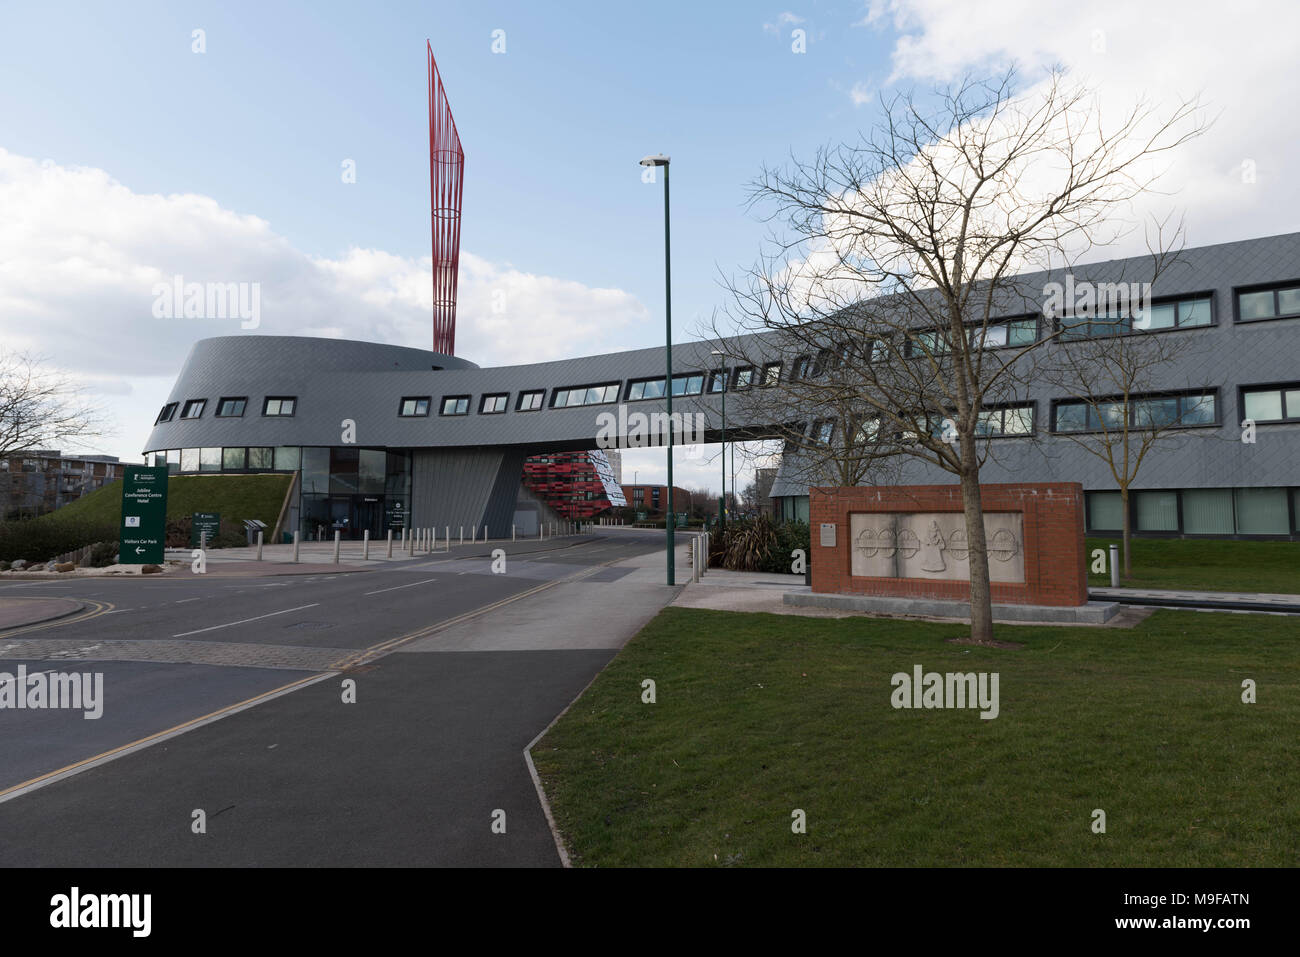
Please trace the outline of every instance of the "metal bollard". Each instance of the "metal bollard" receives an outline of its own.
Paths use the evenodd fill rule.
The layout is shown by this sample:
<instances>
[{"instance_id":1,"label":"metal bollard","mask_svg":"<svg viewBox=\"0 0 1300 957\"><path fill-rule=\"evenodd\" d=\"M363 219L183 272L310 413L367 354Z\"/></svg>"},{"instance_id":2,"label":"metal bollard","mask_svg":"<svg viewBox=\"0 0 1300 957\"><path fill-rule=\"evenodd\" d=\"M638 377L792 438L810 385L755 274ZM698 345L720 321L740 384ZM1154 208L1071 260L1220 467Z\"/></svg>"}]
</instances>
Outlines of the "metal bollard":
<instances>
[{"instance_id":1,"label":"metal bollard","mask_svg":"<svg viewBox=\"0 0 1300 957\"><path fill-rule=\"evenodd\" d=\"M516 541L516 525L512 524L512 531L511 538L512 542Z\"/></svg>"},{"instance_id":2,"label":"metal bollard","mask_svg":"<svg viewBox=\"0 0 1300 957\"><path fill-rule=\"evenodd\" d=\"M295 530L293 537L293 562L298 563L300 559L300 548L299 531Z\"/></svg>"},{"instance_id":3,"label":"metal bollard","mask_svg":"<svg viewBox=\"0 0 1300 957\"><path fill-rule=\"evenodd\" d=\"M335 533L333 555L333 563L338 564L340 559L341 530L336 528Z\"/></svg>"},{"instance_id":4,"label":"metal bollard","mask_svg":"<svg viewBox=\"0 0 1300 957\"><path fill-rule=\"evenodd\" d=\"M369 541L370 533L368 528L363 531L363 560L369 560Z\"/></svg>"},{"instance_id":5,"label":"metal bollard","mask_svg":"<svg viewBox=\"0 0 1300 957\"><path fill-rule=\"evenodd\" d=\"M463 546L463 525L460 528L459 540L459 544Z\"/></svg>"},{"instance_id":6,"label":"metal bollard","mask_svg":"<svg viewBox=\"0 0 1300 957\"><path fill-rule=\"evenodd\" d=\"M1110 544L1109 549L1111 576L1111 586L1116 588L1120 587L1119 559L1119 546L1116 544Z\"/></svg>"},{"instance_id":7,"label":"metal bollard","mask_svg":"<svg viewBox=\"0 0 1300 957\"><path fill-rule=\"evenodd\" d=\"M392 558L393 552L393 541L392 530L390 527L387 531L387 549L386 558Z\"/></svg>"},{"instance_id":8,"label":"metal bollard","mask_svg":"<svg viewBox=\"0 0 1300 957\"><path fill-rule=\"evenodd\" d=\"M263 560L263 531L259 530L257 534L256 559L259 562Z\"/></svg>"}]
</instances>

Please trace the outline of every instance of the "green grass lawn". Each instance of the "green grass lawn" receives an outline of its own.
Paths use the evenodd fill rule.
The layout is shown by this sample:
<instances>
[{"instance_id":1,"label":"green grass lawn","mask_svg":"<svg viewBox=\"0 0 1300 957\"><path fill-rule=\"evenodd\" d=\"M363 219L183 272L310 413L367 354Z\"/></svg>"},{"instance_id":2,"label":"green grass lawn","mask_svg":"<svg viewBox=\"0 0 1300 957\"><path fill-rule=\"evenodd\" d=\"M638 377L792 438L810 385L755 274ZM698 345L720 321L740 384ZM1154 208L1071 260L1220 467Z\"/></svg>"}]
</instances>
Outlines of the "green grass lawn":
<instances>
[{"instance_id":1,"label":"green grass lawn","mask_svg":"<svg viewBox=\"0 0 1300 957\"><path fill-rule=\"evenodd\" d=\"M201 476L170 476L168 486L167 518L187 518L196 512L219 512L224 520L260 519L270 528L275 526L292 475L267 474L263 475ZM55 521L84 520L118 526L121 521L122 481L117 480L35 521Z\"/></svg>"},{"instance_id":2,"label":"green grass lawn","mask_svg":"<svg viewBox=\"0 0 1300 957\"><path fill-rule=\"evenodd\" d=\"M1191 539L1141 539L1133 538L1132 577L1121 580L1121 586L1150 588L1300 594L1300 542ZM1119 539L1087 538L1086 545L1090 569L1093 548L1107 549L1112 542L1120 544ZM1110 574L1089 574L1089 585L1110 586Z\"/></svg>"},{"instance_id":3,"label":"green grass lawn","mask_svg":"<svg viewBox=\"0 0 1300 957\"><path fill-rule=\"evenodd\" d=\"M1296 866L1300 861L1300 772L1300 620L1289 618L1161 610L1134 629L999 626L998 638L1024 644L1018 651L956 646L944 640L964 634L964 626L879 619L823 619L668 608L634 638L532 752L558 822L578 866L1006 866ZM931 672L999 672L1000 716L984 721L976 710L895 710L890 676L918 665ZM1244 678L1258 682L1258 704L1241 703ZM791 833L792 810L807 812L807 834ZM641 703L644 678L657 682L657 704ZM1094 808L1107 812L1106 834L1091 831Z\"/></svg>"}]
</instances>

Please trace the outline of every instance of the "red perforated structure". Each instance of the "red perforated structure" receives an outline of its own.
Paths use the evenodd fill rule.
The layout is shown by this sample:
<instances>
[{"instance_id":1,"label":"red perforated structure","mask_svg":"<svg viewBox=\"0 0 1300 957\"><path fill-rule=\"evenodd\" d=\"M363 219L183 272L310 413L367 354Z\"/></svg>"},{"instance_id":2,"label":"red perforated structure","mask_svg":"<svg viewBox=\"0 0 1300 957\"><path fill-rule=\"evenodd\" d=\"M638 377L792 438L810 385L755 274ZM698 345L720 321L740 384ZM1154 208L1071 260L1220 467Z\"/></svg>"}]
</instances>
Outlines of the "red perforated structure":
<instances>
[{"instance_id":1,"label":"red perforated structure","mask_svg":"<svg viewBox=\"0 0 1300 957\"><path fill-rule=\"evenodd\" d=\"M433 287L433 351L454 356L457 288L462 200L464 154L446 94L430 45L427 41L428 61L431 219Z\"/></svg>"}]
</instances>

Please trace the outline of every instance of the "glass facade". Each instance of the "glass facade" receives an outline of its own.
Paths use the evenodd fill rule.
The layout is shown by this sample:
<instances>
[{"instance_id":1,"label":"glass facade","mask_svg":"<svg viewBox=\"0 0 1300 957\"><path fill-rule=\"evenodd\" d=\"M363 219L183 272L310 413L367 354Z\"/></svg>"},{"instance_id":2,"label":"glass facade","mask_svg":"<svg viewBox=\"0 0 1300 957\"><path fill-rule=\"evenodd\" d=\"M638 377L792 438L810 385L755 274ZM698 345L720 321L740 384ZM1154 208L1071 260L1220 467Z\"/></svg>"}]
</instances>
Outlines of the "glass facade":
<instances>
[{"instance_id":1,"label":"glass facade","mask_svg":"<svg viewBox=\"0 0 1300 957\"><path fill-rule=\"evenodd\" d=\"M1300 488L1271 487L1267 488L1238 488L1163 490L1136 490L1130 493L1133 532L1158 535L1233 536L1279 536L1300 537ZM1113 533L1122 529L1122 511L1118 491L1087 492L1087 529L1089 533Z\"/></svg>"}]
</instances>

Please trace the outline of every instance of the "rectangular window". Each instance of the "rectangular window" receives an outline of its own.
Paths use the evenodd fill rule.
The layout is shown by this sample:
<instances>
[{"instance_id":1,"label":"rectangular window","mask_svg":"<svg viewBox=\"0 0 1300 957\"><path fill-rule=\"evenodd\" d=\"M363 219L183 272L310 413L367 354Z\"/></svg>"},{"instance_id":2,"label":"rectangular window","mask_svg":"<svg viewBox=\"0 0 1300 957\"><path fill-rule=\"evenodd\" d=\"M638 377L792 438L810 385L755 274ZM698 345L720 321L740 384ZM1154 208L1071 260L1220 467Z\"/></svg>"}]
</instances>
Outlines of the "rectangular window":
<instances>
[{"instance_id":1,"label":"rectangular window","mask_svg":"<svg viewBox=\"0 0 1300 957\"><path fill-rule=\"evenodd\" d=\"M181 455L181 450L176 449L166 451L166 463L170 474L174 474L180 471Z\"/></svg>"},{"instance_id":2,"label":"rectangular window","mask_svg":"<svg viewBox=\"0 0 1300 957\"><path fill-rule=\"evenodd\" d=\"M621 383L616 382L596 385L571 387L554 390L551 404L551 408L570 407L608 403L618 401Z\"/></svg>"},{"instance_id":3,"label":"rectangular window","mask_svg":"<svg viewBox=\"0 0 1300 957\"><path fill-rule=\"evenodd\" d=\"M220 471L222 464L222 450L219 446L215 448L201 448L199 451L199 471Z\"/></svg>"},{"instance_id":4,"label":"rectangular window","mask_svg":"<svg viewBox=\"0 0 1300 957\"><path fill-rule=\"evenodd\" d=\"M431 396L422 396L420 397L402 397L399 409L399 417L420 417L428 415L431 403Z\"/></svg>"},{"instance_id":5,"label":"rectangular window","mask_svg":"<svg viewBox=\"0 0 1300 957\"><path fill-rule=\"evenodd\" d=\"M1122 530L1122 503L1119 491L1087 492L1088 530Z\"/></svg>"},{"instance_id":6,"label":"rectangular window","mask_svg":"<svg viewBox=\"0 0 1300 957\"><path fill-rule=\"evenodd\" d=\"M973 348L980 348L981 334L983 334L982 344L984 348L1013 347L1021 347L1033 343L1037 338L1037 318L1026 318L1011 321L992 323L985 329L978 327L971 330L969 339Z\"/></svg>"},{"instance_id":7,"label":"rectangular window","mask_svg":"<svg viewBox=\"0 0 1300 957\"><path fill-rule=\"evenodd\" d=\"M527 411L536 410L542 408L544 397L544 391L529 391L520 393L517 405L517 411Z\"/></svg>"},{"instance_id":8,"label":"rectangular window","mask_svg":"<svg viewBox=\"0 0 1300 957\"><path fill-rule=\"evenodd\" d=\"M247 397L224 397L220 399L216 415L219 417L242 417L244 413L247 399Z\"/></svg>"},{"instance_id":9,"label":"rectangular window","mask_svg":"<svg viewBox=\"0 0 1300 957\"><path fill-rule=\"evenodd\" d=\"M780 380L782 365L779 361L774 363L769 363L764 366L762 383L764 387L769 387L778 384Z\"/></svg>"},{"instance_id":10,"label":"rectangular window","mask_svg":"<svg viewBox=\"0 0 1300 957\"><path fill-rule=\"evenodd\" d=\"M269 470L273 468L273 457L274 449L270 447L249 447L246 467L251 470Z\"/></svg>"},{"instance_id":11,"label":"rectangular window","mask_svg":"<svg viewBox=\"0 0 1300 957\"><path fill-rule=\"evenodd\" d=\"M246 466L246 449L242 447L236 448L224 448L222 452L222 470L243 470Z\"/></svg>"},{"instance_id":12,"label":"rectangular window","mask_svg":"<svg viewBox=\"0 0 1300 957\"><path fill-rule=\"evenodd\" d=\"M976 434L982 436L1019 435L1028 435L1033 433L1033 404L1018 406L983 410L977 415Z\"/></svg>"},{"instance_id":13,"label":"rectangular window","mask_svg":"<svg viewBox=\"0 0 1300 957\"><path fill-rule=\"evenodd\" d=\"M1131 396L1127 408L1127 420L1130 426L1137 429L1207 426L1217 423L1217 407L1215 393L1208 392L1169 396ZM1122 431L1126 418L1126 410L1124 401L1107 401L1093 400L1093 402L1071 401L1057 403L1054 412L1054 432L1086 431Z\"/></svg>"},{"instance_id":14,"label":"rectangular window","mask_svg":"<svg viewBox=\"0 0 1300 957\"><path fill-rule=\"evenodd\" d=\"M1237 531L1241 534L1287 534L1291 530L1286 490L1282 488L1237 488L1235 492Z\"/></svg>"},{"instance_id":15,"label":"rectangular window","mask_svg":"<svg viewBox=\"0 0 1300 957\"><path fill-rule=\"evenodd\" d=\"M468 414L470 396L466 395L464 396L449 396L443 398L441 408L441 415L445 416L462 415Z\"/></svg>"},{"instance_id":16,"label":"rectangular window","mask_svg":"<svg viewBox=\"0 0 1300 957\"><path fill-rule=\"evenodd\" d=\"M202 416L206 402L204 399L193 399L185 402L181 415L182 419L198 418Z\"/></svg>"},{"instance_id":17,"label":"rectangular window","mask_svg":"<svg viewBox=\"0 0 1300 957\"><path fill-rule=\"evenodd\" d=\"M1258 423L1296 421L1300 421L1300 382L1267 389L1253 389L1242 390L1244 417L1251 419Z\"/></svg>"},{"instance_id":18,"label":"rectangular window","mask_svg":"<svg viewBox=\"0 0 1300 957\"><path fill-rule=\"evenodd\" d=\"M1188 534L1229 535L1234 533L1234 512L1232 491L1228 489L1191 489L1182 491L1183 531Z\"/></svg>"},{"instance_id":19,"label":"rectangular window","mask_svg":"<svg viewBox=\"0 0 1300 957\"><path fill-rule=\"evenodd\" d=\"M487 414L503 413L506 411L508 402L508 393L500 394L484 395L481 402L480 413Z\"/></svg>"},{"instance_id":20,"label":"rectangular window","mask_svg":"<svg viewBox=\"0 0 1300 957\"><path fill-rule=\"evenodd\" d=\"M814 437L815 441L823 445L827 445L830 443L834 429L834 424L833 420L825 420L815 424L814 429Z\"/></svg>"},{"instance_id":21,"label":"rectangular window","mask_svg":"<svg viewBox=\"0 0 1300 957\"><path fill-rule=\"evenodd\" d=\"M296 397L267 397L264 403L263 416L291 416L295 415Z\"/></svg>"},{"instance_id":22,"label":"rectangular window","mask_svg":"<svg viewBox=\"0 0 1300 957\"><path fill-rule=\"evenodd\" d=\"M755 371L753 367L738 367L734 373L734 389L747 389L753 385Z\"/></svg>"},{"instance_id":23,"label":"rectangular window","mask_svg":"<svg viewBox=\"0 0 1300 957\"><path fill-rule=\"evenodd\" d=\"M158 417L155 422L155 425L164 422L170 421L173 417L176 411L178 404L173 402L165 405L161 410Z\"/></svg>"},{"instance_id":24,"label":"rectangular window","mask_svg":"<svg viewBox=\"0 0 1300 957\"><path fill-rule=\"evenodd\" d=\"M1292 283L1265 289L1237 292L1237 321L1242 322L1257 321L1291 317L1300 315L1300 284Z\"/></svg>"},{"instance_id":25,"label":"rectangular window","mask_svg":"<svg viewBox=\"0 0 1300 957\"><path fill-rule=\"evenodd\" d=\"M200 463L200 450L196 448L190 448L181 450L180 471L184 473L198 472Z\"/></svg>"},{"instance_id":26,"label":"rectangular window","mask_svg":"<svg viewBox=\"0 0 1300 957\"><path fill-rule=\"evenodd\" d=\"M1178 532L1178 494L1173 491L1139 491L1134 493L1135 508L1137 520L1136 524L1139 531L1155 531Z\"/></svg>"},{"instance_id":27,"label":"rectangular window","mask_svg":"<svg viewBox=\"0 0 1300 957\"><path fill-rule=\"evenodd\" d=\"M295 471L299 469L301 461L301 447L276 447L274 454L274 469L284 471Z\"/></svg>"},{"instance_id":28,"label":"rectangular window","mask_svg":"<svg viewBox=\"0 0 1300 957\"><path fill-rule=\"evenodd\" d=\"M726 382L726 374L724 370L715 370L710 373L709 393L720 393L725 390Z\"/></svg>"},{"instance_id":29,"label":"rectangular window","mask_svg":"<svg viewBox=\"0 0 1300 957\"><path fill-rule=\"evenodd\" d=\"M791 374L791 381L797 381L807 379L810 373L812 361L810 356L801 356L795 360Z\"/></svg>"}]
</instances>

